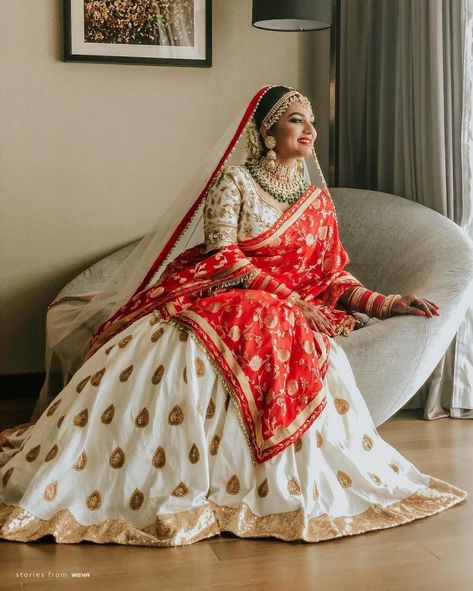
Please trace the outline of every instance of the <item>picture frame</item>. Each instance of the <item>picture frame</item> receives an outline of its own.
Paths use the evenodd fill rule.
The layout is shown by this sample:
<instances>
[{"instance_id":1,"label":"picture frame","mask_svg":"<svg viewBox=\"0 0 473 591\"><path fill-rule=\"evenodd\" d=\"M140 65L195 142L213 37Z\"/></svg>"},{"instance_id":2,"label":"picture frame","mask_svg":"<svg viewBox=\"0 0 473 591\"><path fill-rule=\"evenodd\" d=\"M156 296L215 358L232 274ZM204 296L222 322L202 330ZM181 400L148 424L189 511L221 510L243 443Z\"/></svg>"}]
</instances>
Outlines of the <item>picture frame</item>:
<instances>
[{"instance_id":1,"label":"picture frame","mask_svg":"<svg viewBox=\"0 0 473 591\"><path fill-rule=\"evenodd\" d=\"M96 62L130 64L195 67L212 67L212 0L63 0L64 24L64 61Z\"/></svg>"}]
</instances>

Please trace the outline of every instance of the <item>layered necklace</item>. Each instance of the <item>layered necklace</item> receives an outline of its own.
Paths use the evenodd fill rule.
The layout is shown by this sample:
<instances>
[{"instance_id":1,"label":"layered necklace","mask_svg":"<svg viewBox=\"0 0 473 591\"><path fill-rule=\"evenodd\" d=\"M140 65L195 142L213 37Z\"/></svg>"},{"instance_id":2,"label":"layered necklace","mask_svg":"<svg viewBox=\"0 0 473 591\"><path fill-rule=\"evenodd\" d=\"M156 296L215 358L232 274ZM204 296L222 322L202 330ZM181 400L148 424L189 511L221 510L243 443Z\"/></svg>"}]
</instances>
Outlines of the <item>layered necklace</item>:
<instances>
[{"instance_id":1,"label":"layered necklace","mask_svg":"<svg viewBox=\"0 0 473 591\"><path fill-rule=\"evenodd\" d=\"M274 198L279 201L291 205L304 194L309 184L304 180L303 173L297 163L290 166L276 163L273 159L264 156L259 159L245 162L245 166L250 174L263 189Z\"/></svg>"}]
</instances>

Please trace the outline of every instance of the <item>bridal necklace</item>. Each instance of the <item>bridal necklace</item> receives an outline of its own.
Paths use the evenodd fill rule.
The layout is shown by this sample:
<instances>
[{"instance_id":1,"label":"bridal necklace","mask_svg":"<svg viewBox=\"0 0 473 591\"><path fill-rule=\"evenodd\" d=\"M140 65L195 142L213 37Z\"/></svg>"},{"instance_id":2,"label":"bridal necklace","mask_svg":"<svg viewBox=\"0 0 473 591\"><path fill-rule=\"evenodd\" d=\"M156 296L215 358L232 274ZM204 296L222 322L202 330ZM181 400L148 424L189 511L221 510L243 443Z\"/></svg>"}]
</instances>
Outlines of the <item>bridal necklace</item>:
<instances>
[{"instance_id":1,"label":"bridal necklace","mask_svg":"<svg viewBox=\"0 0 473 591\"><path fill-rule=\"evenodd\" d=\"M297 163L290 166L279 164L267 156L264 156L257 160L245 162L245 166L252 177L265 191L278 201L284 203L291 205L304 194L308 186L303 177L302 171Z\"/></svg>"}]
</instances>

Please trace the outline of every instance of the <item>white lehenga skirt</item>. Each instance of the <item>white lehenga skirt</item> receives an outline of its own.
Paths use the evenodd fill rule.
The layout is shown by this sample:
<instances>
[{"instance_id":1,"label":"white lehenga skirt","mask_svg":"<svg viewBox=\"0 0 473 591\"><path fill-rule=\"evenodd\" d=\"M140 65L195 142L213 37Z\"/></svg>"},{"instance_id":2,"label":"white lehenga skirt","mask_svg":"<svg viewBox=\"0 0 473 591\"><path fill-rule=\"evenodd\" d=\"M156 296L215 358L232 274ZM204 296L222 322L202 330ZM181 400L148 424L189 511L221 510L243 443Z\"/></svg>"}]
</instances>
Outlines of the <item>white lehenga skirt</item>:
<instances>
[{"instance_id":1,"label":"white lehenga skirt","mask_svg":"<svg viewBox=\"0 0 473 591\"><path fill-rule=\"evenodd\" d=\"M234 406L217 372L197 340L171 323L156 323L153 314L139 320L89 359L34 425L24 429L9 429L0 461L0 538L29 542L51 533L59 543L86 541L163 546L187 544L227 531L242 537L273 536L287 541L302 540L313 542L395 526L440 512L466 498L466 491L422 473L378 435L342 347L332 340L329 369L324 382L328 401L326 408L297 443L263 464L255 467Z\"/></svg>"}]
</instances>

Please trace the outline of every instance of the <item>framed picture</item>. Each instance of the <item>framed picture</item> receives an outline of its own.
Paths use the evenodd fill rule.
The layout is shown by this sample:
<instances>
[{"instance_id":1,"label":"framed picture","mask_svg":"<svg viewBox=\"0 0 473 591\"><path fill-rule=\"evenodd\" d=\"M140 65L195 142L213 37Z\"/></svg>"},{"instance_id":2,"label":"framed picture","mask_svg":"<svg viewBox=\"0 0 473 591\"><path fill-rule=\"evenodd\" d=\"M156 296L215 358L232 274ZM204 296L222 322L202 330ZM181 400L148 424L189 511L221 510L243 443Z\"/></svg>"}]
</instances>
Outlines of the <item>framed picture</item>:
<instances>
[{"instance_id":1,"label":"framed picture","mask_svg":"<svg viewBox=\"0 0 473 591\"><path fill-rule=\"evenodd\" d=\"M211 67L211 0L64 0L64 22L65 42L64 61L80 61L182 66Z\"/></svg>"}]
</instances>

